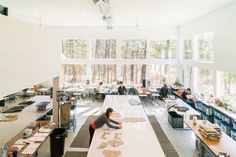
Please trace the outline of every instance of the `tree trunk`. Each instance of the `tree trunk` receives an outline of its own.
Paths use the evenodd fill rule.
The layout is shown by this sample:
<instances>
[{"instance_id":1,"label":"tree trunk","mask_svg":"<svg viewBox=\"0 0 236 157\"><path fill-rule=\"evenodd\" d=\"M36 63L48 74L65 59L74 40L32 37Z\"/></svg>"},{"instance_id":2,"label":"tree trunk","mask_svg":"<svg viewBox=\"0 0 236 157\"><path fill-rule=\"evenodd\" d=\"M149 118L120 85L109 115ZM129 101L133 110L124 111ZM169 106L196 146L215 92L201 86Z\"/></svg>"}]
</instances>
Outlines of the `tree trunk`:
<instances>
[{"instance_id":1,"label":"tree trunk","mask_svg":"<svg viewBox=\"0 0 236 157\"><path fill-rule=\"evenodd\" d=\"M109 40L104 40L105 52L105 54L103 58L109 58Z\"/></svg>"},{"instance_id":2,"label":"tree trunk","mask_svg":"<svg viewBox=\"0 0 236 157\"><path fill-rule=\"evenodd\" d=\"M126 70L127 66L126 68L127 65L123 65L123 80L126 84L127 83L127 79L126 75L127 69Z\"/></svg>"},{"instance_id":3,"label":"tree trunk","mask_svg":"<svg viewBox=\"0 0 236 157\"><path fill-rule=\"evenodd\" d=\"M135 84L139 83L138 82L138 65L135 65Z\"/></svg>"},{"instance_id":4,"label":"tree trunk","mask_svg":"<svg viewBox=\"0 0 236 157\"><path fill-rule=\"evenodd\" d=\"M147 48L147 41L145 41L145 46L144 53L144 57L142 58L146 58Z\"/></svg>"},{"instance_id":5,"label":"tree trunk","mask_svg":"<svg viewBox=\"0 0 236 157\"><path fill-rule=\"evenodd\" d=\"M95 54L95 58L100 58L99 53L100 41L99 40L95 40L96 45Z\"/></svg>"},{"instance_id":6,"label":"tree trunk","mask_svg":"<svg viewBox=\"0 0 236 157\"><path fill-rule=\"evenodd\" d=\"M117 79L116 75L117 77L117 68L116 63L114 66L113 64L114 71L113 76L114 74L113 79L113 81L116 81Z\"/></svg>"},{"instance_id":7,"label":"tree trunk","mask_svg":"<svg viewBox=\"0 0 236 157\"><path fill-rule=\"evenodd\" d=\"M167 60L169 58L170 46L170 40L167 40L166 44L165 57Z\"/></svg>"},{"instance_id":8,"label":"tree trunk","mask_svg":"<svg viewBox=\"0 0 236 157\"><path fill-rule=\"evenodd\" d=\"M100 65L96 64L97 70L96 69L96 74L97 76L95 76L95 80L97 78L100 82L101 80L101 78L100 73L101 69ZM98 76L98 78L96 77Z\"/></svg>"},{"instance_id":9,"label":"tree trunk","mask_svg":"<svg viewBox=\"0 0 236 157\"><path fill-rule=\"evenodd\" d=\"M103 64L102 73L102 78L103 82L106 82L106 66L107 65Z\"/></svg>"},{"instance_id":10,"label":"tree trunk","mask_svg":"<svg viewBox=\"0 0 236 157\"><path fill-rule=\"evenodd\" d=\"M141 80L144 80L146 77L146 65L144 64L142 65L141 74Z\"/></svg>"},{"instance_id":11,"label":"tree trunk","mask_svg":"<svg viewBox=\"0 0 236 157\"><path fill-rule=\"evenodd\" d=\"M76 65L72 65L72 81L74 84L77 80L78 73Z\"/></svg>"},{"instance_id":12,"label":"tree trunk","mask_svg":"<svg viewBox=\"0 0 236 157\"><path fill-rule=\"evenodd\" d=\"M131 66L131 79L130 77L131 83L134 83L134 64L129 65Z\"/></svg>"},{"instance_id":13,"label":"tree trunk","mask_svg":"<svg viewBox=\"0 0 236 157\"><path fill-rule=\"evenodd\" d=\"M63 84L65 81L65 65L63 65L65 64L61 65L61 70L62 68L61 72L62 70L61 76Z\"/></svg>"},{"instance_id":14,"label":"tree trunk","mask_svg":"<svg viewBox=\"0 0 236 157\"><path fill-rule=\"evenodd\" d=\"M111 65L110 64L106 66L107 72L107 83L110 83L110 76L109 78L110 72L110 67Z\"/></svg>"}]
</instances>

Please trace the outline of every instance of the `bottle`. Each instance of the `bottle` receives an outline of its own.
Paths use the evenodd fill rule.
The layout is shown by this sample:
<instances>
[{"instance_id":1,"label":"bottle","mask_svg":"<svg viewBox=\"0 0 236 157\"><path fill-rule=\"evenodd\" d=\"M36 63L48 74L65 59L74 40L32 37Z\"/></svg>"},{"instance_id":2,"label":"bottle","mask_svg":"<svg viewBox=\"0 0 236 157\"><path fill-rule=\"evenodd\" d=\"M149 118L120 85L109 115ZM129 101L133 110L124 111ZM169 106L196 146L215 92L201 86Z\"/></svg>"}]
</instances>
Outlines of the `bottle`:
<instances>
[{"instance_id":1,"label":"bottle","mask_svg":"<svg viewBox=\"0 0 236 157\"><path fill-rule=\"evenodd\" d=\"M13 150L13 157L17 157L17 151L15 150Z\"/></svg>"},{"instance_id":2,"label":"bottle","mask_svg":"<svg viewBox=\"0 0 236 157\"><path fill-rule=\"evenodd\" d=\"M195 115L193 118L193 124L196 125L197 123L197 117Z\"/></svg>"}]
</instances>

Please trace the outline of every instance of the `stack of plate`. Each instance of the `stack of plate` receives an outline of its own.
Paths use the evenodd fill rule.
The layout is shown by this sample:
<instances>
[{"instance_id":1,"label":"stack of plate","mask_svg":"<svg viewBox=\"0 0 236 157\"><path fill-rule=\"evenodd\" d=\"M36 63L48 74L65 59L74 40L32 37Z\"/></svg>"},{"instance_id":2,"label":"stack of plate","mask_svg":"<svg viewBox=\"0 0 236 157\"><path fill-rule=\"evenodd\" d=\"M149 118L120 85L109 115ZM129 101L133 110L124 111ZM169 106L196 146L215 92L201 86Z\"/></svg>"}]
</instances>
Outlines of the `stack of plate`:
<instances>
[{"instance_id":1,"label":"stack of plate","mask_svg":"<svg viewBox=\"0 0 236 157\"><path fill-rule=\"evenodd\" d=\"M210 140L220 140L221 136L221 131L222 130L218 131L219 130L217 126L216 128L213 124L206 124L203 123L199 124L199 131L201 132L204 137Z\"/></svg>"}]
</instances>

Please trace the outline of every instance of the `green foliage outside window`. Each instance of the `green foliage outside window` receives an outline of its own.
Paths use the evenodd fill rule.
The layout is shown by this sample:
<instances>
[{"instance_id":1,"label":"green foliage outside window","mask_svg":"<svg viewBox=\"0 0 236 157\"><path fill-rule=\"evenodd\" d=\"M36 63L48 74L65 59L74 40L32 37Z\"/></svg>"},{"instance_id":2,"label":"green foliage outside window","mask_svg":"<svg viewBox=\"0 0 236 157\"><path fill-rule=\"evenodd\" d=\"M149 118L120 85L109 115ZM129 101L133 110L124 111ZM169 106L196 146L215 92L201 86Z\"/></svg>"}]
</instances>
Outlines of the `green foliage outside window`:
<instances>
[{"instance_id":1,"label":"green foliage outside window","mask_svg":"<svg viewBox=\"0 0 236 157\"><path fill-rule=\"evenodd\" d=\"M150 47L151 57L154 58L161 59L165 59L176 58L177 50L177 45L176 40L159 40L155 41L151 41L150 43Z\"/></svg>"},{"instance_id":2,"label":"green foliage outside window","mask_svg":"<svg viewBox=\"0 0 236 157\"><path fill-rule=\"evenodd\" d=\"M199 60L202 61L213 62L214 53L213 52L213 33L208 33L206 34L205 34L198 36L198 46L199 56Z\"/></svg>"},{"instance_id":3,"label":"green foliage outside window","mask_svg":"<svg viewBox=\"0 0 236 157\"><path fill-rule=\"evenodd\" d=\"M145 59L146 57L146 53L147 41L145 40L124 40L122 41L121 42L121 58L124 59Z\"/></svg>"},{"instance_id":4,"label":"green foliage outside window","mask_svg":"<svg viewBox=\"0 0 236 157\"><path fill-rule=\"evenodd\" d=\"M192 57L193 53L193 45L192 40L185 40L184 43L184 51L183 49L184 53L184 59L192 59L193 55Z\"/></svg>"},{"instance_id":5,"label":"green foliage outside window","mask_svg":"<svg viewBox=\"0 0 236 157\"><path fill-rule=\"evenodd\" d=\"M108 39L104 40L98 39L97 40L93 40L91 46L92 44L92 53L91 51L92 55L91 54L92 58L116 58L116 48L117 44L116 46L117 41L115 40Z\"/></svg>"},{"instance_id":6,"label":"green foliage outside window","mask_svg":"<svg viewBox=\"0 0 236 157\"><path fill-rule=\"evenodd\" d=\"M209 97L212 94L214 94L214 76L213 71L206 69L199 69L198 78L198 82L197 87L198 85L198 90L201 94L205 94L204 95Z\"/></svg>"},{"instance_id":7,"label":"green foliage outside window","mask_svg":"<svg viewBox=\"0 0 236 157\"><path fill-rule=\"evenodd\" d=\"M236 74L230 73L224 73L224 81L225 93L228 95L234 94L236 97Z\"/></svg>"},{"instance_id":8,"label":"green foliage outside window","mask_svg":"<svg viewBox=\"0 0 236 157\"><path fill-rule=\"evenodd\" d=\"M88 45L86 40L75 39L75 40L73 39L63 40L62 55L66 56L65 57L65 58L72 59L86 59L87 57L87 45Z\"/></svg>"},{"instance_id":9,"label":"green foliage outside window","mask_svg":"<svg viewBox=\"0 0 236 157\"><path fill-rule=\"evenodd\" d=\"M83 64L63 64L62 67L62 77L65 83L85 83L87 79L87 65Z\"/></svg>"}]
</instances>

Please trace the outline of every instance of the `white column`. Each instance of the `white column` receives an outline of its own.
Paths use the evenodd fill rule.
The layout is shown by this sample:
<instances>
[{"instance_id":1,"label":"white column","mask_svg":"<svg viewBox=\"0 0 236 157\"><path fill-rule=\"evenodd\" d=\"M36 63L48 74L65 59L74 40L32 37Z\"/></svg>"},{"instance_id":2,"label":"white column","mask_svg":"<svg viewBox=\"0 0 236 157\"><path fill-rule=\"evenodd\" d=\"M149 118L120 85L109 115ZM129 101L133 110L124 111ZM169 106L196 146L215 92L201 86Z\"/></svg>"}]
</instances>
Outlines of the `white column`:
<instances>
[{"instance_id":1,"label":"white column","mask_svg":"<svg viewBox=\"0 0 236 157\"><path fill-rule=\"evenodd\" d=\"M193 91L196 93L200 92L198 90L197 84L198 78L199 77L198 74L199 69L197 67L193 67L193 77L192 79L193 83L192 82Z\"/></svg>"},{"instance_id":2,"label":"white column","mask_svg":"<svg viewBox=\"0 0 236 157\"><path fill-rule=\"evenodd\" d=\"M192 90L193 86L193 74L194 76L193 72L194 74L193 70L190 69L193 67L186 66L185 69L185 73L184 78L185 76L184 80L185 78L185 85L187 88L191 88Z\"/></svg>"},{"instance_id":3,"label":"white column","mask_svg":"<svg viewBox=\"0 0 236 157\"><path fill-rule=\"evenodd\" d=\"M214 87L213 85L214 90L214 94L213 92L214 96L216 96L218 92L217 89L218 87L217 86L218 82L217 73L214 69L213 74L213 79L214 77L213 82Z\"/></svg>"},{"instance_id":4,"label":"white column","mask_svg":"<svg viewBox=\"0 0 236 157\"><path fill-rule=\"evenodd\" d=\"M224 95L224 73L219 71L217 71L216 74L216 80L215 83L216 81L215 85L216 95L218 97L220 97Z\"/></svg>"},{"instance_id":5,"label":"white column","mask_svg":"<svg viewBox=\"0 0 236 157\"><path fill-rule=\"evenodd\" d=\"M58 126L59 116L58 118L59 107L57 99L57 92L59 89L59 76L58 76L54 78L53 79L53 122L57 124L55 125Z\"/></svg>"}]
</instances>

